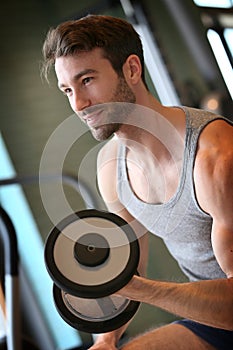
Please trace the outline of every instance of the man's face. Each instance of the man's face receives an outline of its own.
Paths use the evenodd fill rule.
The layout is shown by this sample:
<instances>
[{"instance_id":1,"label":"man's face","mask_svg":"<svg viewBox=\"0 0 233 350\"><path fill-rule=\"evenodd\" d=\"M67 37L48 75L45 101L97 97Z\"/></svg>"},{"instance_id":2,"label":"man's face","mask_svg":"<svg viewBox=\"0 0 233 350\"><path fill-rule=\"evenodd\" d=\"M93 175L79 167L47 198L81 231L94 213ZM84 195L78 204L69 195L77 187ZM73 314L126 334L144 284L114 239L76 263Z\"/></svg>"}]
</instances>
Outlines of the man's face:
<instances>
[{"instance_id":1,"label":"man's face","mask_svg":"<svg viewBox=\"0 0 233 350\"><path fill-rule=\"evenodd\" d=\"M98 140L105 140L120 129L122 123L114 122L114 120L119 120L116 115L119 111L118 107L114 108L113 102L119 102L136 103L136 98L132 91L123 77L119 77L108 60L104 57L101 49L97 48L89 52L83 52L76 55L71 55L64 57L59 57L55 63L55 69L58 81L58 85L60 89L68 98L72 109L89 127L94 137ZM104 104L112 103L110 108L104 108ZM124 112L121 108L121 113Z\"/></svg>"}]
</instances>

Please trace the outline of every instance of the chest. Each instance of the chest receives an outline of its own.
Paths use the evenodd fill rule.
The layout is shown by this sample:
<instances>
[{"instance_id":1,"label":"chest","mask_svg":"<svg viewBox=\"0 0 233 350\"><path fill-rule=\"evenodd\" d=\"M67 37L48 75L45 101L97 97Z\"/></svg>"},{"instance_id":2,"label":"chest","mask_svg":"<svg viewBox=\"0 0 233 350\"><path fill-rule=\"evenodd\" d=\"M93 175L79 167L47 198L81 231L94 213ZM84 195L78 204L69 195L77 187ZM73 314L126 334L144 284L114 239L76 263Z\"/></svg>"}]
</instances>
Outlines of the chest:
<instances>
[{"instance_id":1,"label":"chest","mask_svg":"<svg viewBox=\"0 0 233 350\"><path fill-rule=\"evenodd\" d=\"M142 202L154 204L157 203L164 203L170 200L175 194L179 185L182 168L182 161L175 163L170 161L164 162L155 161L151 162L147 162L144 164L140 164L134 160L128 158L127 163L127 167L128 179L131 187L134 193Z\"/></svg>"}]
</instances>

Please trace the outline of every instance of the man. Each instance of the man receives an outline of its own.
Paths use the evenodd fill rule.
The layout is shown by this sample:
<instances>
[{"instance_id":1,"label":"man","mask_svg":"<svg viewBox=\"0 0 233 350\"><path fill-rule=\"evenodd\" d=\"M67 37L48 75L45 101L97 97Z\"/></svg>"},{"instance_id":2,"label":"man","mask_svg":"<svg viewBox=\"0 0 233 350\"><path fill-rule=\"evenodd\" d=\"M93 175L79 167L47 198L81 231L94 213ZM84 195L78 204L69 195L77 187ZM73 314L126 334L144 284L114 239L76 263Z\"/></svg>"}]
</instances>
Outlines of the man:
<instances>
[{"instance_id":1,"label":"man","mask_svg":"<svg viewBox=\"0 0 233 350\"><path fill-rule=\"evenodd\" d=\"M141 257L139 267L140 276L135 276L118 294L130 299L150 304L164 309L185 319L148 332L122 346L122 350L153 349L233 349L233 132L232 124L222 117L206 112L185 107L165 107L149 92L145 82L142 46L139 37L130 24L123 20L107 16L88 16L76 21L66 22L49 31L43 49L45 61L44 70L46 77L50 67L54 64L59 88L67 97L73 110L90 128L94 137L98 140L109 140L102 149L98 157L98 182L100 191L109 211L117 213L130 223L139 237ZM168 248L191 281L187 283L162 282L145 278L148 249L146 229L163 238ZM91 350L115 350L126 326L120 329L99 335ZM162 125L169 125L168 129L173 132L165 138L159 130L167 130ZM167 146L163 140L170 138L173 143ZM142 109L146 113L142 117Z\"/></svg>"}]
</instances>

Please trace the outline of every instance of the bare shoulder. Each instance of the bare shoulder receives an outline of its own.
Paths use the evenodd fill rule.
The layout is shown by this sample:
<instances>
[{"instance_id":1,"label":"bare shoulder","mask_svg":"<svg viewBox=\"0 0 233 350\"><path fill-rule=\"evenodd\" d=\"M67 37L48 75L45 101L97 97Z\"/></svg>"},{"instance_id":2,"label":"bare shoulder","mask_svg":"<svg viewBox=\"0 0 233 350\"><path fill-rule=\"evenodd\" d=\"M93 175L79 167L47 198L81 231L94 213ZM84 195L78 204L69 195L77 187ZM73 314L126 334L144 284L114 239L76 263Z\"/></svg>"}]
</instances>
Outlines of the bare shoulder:
<instances>
[{"instance_id":1,"label":"bare shoulder","mask_svg":"<svg viewBox=\"0 0 233 350\"><path fill-rule=\"evenodd\" d=\"M221 119L217 119L206 126L200 136L198 146L197 158L197 162L201 162L201 165L209 167L211 171L211 166L215 168L218 164L217 165L217 161L221 160L221 164L226 167L231 166L231 163L225 162L227 161L222 162L225 158L230 160L233 155L233 125L226 121Z\"/></svg>"},{"instance_id":2,"label":"bare shoulder","mask_svg":"<svg viewBox=\"0 0 233 350\"><path fill-rule=\"evenodd\" d=\"M98 154L97 161L97 173L98 181L108 180L112 180L109 182L113 183L116 175L117 162L118 146L118 140L114 138L113 138L105 144L100 150Z\"/></svg>"},{"instance_id":3,"label":"bare shoulder","mask_svg":"<svg viewBox=\"0 0 233 350\"><path fill-rule=\"evenodd\" d=\"M233 131L233 124L232 124L226 120L222 119L216 119L207 125L201 135L200 138L201 141L210 141L214 143L221 144L225 143L226 142L233 142L233 137L232 139Z\"/></svg>"},{"instance_id":4,"label":"bare shoulder","mask_svg":"<svg viewBox=\"0 0 233 350\"><path fill-rule=\"evenodd\" d=\"M119 202L117 192L117 164L118 144L118 140L114 138L105 144L98 154L97 165L97 177L99 190L103 199L110 211L118 212L122 209Z\"/></svg>"},{"instance_id":5,"label":"bare shoulder","mask_svg":"<svg viewBox=\"0 0 233 350\"><path fill-rule=\"evenodd\" d=\"M100 150L98 154L98 160L97 158L98 164L97 162L98 166L102 166L104 163L109 161L110 160L112 161L117 158L118 146L118 140L114 137L104 145Z\"/></svg>"},{"instance_id":6,"label":"bare shoulder","mask_svg":"<svg viewBox=\"0 0 233 350\"><path fill-rule=\"evenodd\" d=\"M199 144L194 171L194 177L197 199L201 208L209 214L213 220L211 238L213 249L217 260L220 266L228 278L233 276L233 258L232 254L233 248L233 218L232 214L233 210L233 128L231 124L223 120L216 120L208 125L202 133L199 140Z\"/></svg>"},{"instance_id":7,"label":"bare shoulder","mask_svg":"<svg viewBox=\"0 0 233 350\"><path fill-rule=\"evenodd\" d=\"M217 214L217 210L218 206L224 208L224 198L227 199L230 195L232 203L233 189L233 125L224 120L219 119L209 124L200 135L194 171L195 186L199 203L203 209L212 215Z\"/></svg>"}]
</instances>

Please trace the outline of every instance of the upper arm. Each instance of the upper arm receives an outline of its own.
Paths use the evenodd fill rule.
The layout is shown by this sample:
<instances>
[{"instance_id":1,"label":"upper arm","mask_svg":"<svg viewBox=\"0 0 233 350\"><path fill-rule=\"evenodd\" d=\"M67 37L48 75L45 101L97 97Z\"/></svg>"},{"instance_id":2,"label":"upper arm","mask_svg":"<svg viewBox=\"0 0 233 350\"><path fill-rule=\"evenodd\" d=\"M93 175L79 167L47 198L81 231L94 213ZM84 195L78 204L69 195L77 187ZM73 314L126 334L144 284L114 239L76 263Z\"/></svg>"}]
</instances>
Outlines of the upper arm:
<instances>
[{"instance_id":1,"label":"upper arm","mask_svg":"<svg viewBox=\"0 0 233 350\"><path fill-rule=\"evenodd\" d=\"M217 261L222 269L228 277L233 277L233 127L223 121L219 121L216 126L218 131L214 130L214 126L210 132L208 142L213 138L213 142L206 147L201 148L196 161L194 176L195 176L195 184L198 201L203 210L210 214L213 219L212 232L212 245Z\"/></svg>"},{"instance_id":2,"label":"upper arm","mask_svg":"<svg viewBox=\"0 0 233 350\"><path fill-rule=\"evenodd\" d=\"M131 225L135 233L138 238L140 249L140 260L138 268L140 275L144 275L146 274L148 255L148 237L147 230L128 212L127 208L123 206L118 197L117 190L117 140L112 139L101 149L98 155L97 166L97 177L99 190L109 212L115 213L124 219L128 223Z\"/></svg>"},{"instance_id":3,"label":"upper arm","mask_svg":"<svg viewBox=\"0 0 233 350\"><path fill-rule=\"evenodd\" d=\"M233 150L219 157L216 166L214 193L214 198L215 202L210 209L213 218L212 235L212 242L214 251L217 259L221 267L228 277L233 277Z\"/></svg>"}]
</instances>

